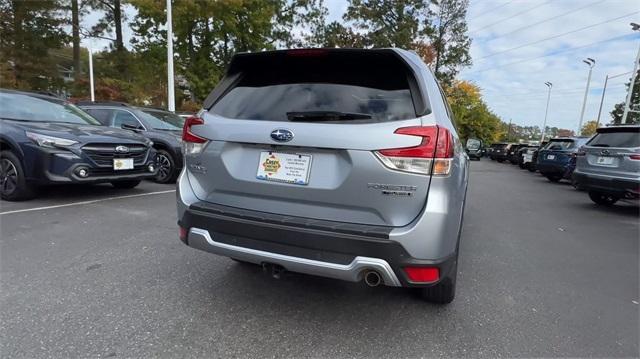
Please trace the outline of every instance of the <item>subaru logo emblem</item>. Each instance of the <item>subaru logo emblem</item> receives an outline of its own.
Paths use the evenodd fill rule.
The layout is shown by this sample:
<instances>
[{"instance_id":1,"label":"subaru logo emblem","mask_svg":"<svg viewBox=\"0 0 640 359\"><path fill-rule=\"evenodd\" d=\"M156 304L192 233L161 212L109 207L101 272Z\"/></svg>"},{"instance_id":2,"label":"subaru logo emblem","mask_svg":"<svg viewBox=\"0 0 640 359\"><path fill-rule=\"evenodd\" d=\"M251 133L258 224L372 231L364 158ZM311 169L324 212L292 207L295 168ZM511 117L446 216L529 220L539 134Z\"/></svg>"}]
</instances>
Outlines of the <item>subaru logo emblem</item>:
<instances>
[{"instance_id":1,"label":"subaru logo emblem","mask_svg":"<svg viewBox=\"0 0 640 359\"><path fill-rule=\"evenodd\" d=\"M115 147L115 151L119 153L127 153L129 152L129 148L127 146L119 145Z\"/></svg>"},{"instance_id":2,"label":"subaru logo emblem","mask_svg":"<svg viewBox=\"0 0 640 359\"><path fill-rule=\"evenodd\" d=\"M601 155L609 155L610 151L605 149L606 150L602 150L601 152Z\"/></svg>"},{"instance_id":3,"label":"subaru logo emblem","mask_svg":"<svg viewBox=\"0 0 640 359\"><path fill-rule=\"evenodd\" d=\"M294 136L294 135L291 131L284 129L276 129L271 132L271 138L276 141L281 142L287 142L292 140Z\"/></svg>"}]
</instances>

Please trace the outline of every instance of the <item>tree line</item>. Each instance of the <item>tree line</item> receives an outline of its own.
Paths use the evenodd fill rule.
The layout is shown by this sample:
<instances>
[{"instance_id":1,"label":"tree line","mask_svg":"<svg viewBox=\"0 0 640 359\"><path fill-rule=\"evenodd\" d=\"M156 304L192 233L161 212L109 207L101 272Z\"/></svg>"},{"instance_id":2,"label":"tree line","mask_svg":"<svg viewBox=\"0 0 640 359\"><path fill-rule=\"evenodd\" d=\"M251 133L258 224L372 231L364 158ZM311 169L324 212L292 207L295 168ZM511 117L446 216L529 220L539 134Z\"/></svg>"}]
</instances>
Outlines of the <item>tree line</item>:
<instances>
[{"instance_id":1,"label":"tree line","mask_svg":"<svg viewBox=\"0 0 640 359\"><path fill-rule=\"evenodd\" d=\"M329 21L329 13L324 0L224 0L220 1L181 0L173 2L173 21L177 109L196 111L203 100L219 81L234 53L300 47L398 47L413 50L431 67L443 86L463 138L475 137L487 141L517 139L517 133L496 115L482 99L480 88L472 83L457 79L458 72L472 63L466 17L469 0L348 0L346 11L340 21ZM73 98L84 99L89 98L87 49L81 46L82 39L107 39L110 46L94 53L94 69L97 99L123 101L135 104L167 107L166 50L166 0L0 0L0 87L63 93ZM83 19L90 13L102 15L92 28L82 28ZM130 29L133 34L129 44L125 44L124 29ZM136 11L125 11L132 6Z\"/></svg>"}]
</instances>

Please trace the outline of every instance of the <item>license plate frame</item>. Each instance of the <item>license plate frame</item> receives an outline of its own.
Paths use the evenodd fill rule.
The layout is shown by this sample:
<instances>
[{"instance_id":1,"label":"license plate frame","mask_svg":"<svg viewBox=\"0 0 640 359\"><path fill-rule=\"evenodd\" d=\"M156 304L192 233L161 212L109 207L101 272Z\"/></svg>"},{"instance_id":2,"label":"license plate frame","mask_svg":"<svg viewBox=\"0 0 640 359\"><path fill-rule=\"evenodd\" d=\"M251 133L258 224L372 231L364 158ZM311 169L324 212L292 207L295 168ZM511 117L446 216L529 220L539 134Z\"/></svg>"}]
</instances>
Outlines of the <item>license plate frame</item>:
<instances>
[{"instance_id":1,"label":"license plate frame","mask_svg":"<svg viewBox=\"0 0 640 359\"><path fill-rule=\"evenodd\" d=\"M260 180L300 185L308 185L309 181L313 156L311 154L271 151L261 151L259 158L256 178Z\"/></svg>"},{"instance_id":2,"label":"license plate frame","mask_svg":"<svg viewBox=\"0 0 640 359\"><path fill-rule=\"evenodd\" d=\"M114 171L127 170L135 169L134 168L134 159L132 158L114 158L113 161L113 167Z\"/></svg>"}]
</instances>

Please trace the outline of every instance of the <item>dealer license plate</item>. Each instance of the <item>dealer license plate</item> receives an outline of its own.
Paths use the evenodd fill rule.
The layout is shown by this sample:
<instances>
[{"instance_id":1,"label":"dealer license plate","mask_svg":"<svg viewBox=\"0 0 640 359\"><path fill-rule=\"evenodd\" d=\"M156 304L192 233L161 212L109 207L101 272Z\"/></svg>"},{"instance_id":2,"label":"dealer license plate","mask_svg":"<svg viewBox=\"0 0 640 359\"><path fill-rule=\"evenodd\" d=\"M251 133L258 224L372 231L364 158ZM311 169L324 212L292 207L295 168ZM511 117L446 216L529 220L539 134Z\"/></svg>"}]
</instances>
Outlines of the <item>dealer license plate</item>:
<instances>
[{"instance_id":1,"label":"dealer license plate","mask_svg":"<svg viewBox=\"0 0 640 359\"><path fill-rule=\"evenodd\" d=\"M609 157L599 156L597 159L597 164L605 165L609 165L613 164L614 157Z\"/></svg>"},{"instance_id":2,"label":"dealer license plate","mask_svg":"<svg viewBox=\"0 0 640 359\"><path fill-rule=\"evenodd\" d=\"M273 152L269 151L262 151L260 155L257 172L257 178L262 180L282 182L294 184L304 185L308 184L309 177L309 173L312 157L311 155Z\"/></svg>"},{"instance_id":3,"label":"dealer license plate","mask_svg":"<svg viewBox=\"0 0 640 359\"><path fill-rule=\"evenodd\" d=\"M134 168L134 160L131 158L118 158L113 160L113 166L114 170L129 170Z\"/></svg>"}]
</instances>

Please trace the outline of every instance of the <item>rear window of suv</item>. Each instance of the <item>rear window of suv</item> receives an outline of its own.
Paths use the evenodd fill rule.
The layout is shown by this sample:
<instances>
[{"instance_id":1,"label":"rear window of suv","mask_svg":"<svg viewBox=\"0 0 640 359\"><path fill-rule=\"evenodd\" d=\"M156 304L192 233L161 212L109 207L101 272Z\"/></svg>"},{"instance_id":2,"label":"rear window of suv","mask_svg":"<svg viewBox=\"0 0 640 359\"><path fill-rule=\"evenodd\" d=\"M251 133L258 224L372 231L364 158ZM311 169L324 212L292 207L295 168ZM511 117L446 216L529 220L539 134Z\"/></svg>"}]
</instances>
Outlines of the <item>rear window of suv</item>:
<instances>
[{"instance_id":1,"label":"rear window of suv","mask_svg":"<svg viewBox=\"0 0 640 359\"><path fill-rule=\"evenodd\" d=\"M608 147L629 148L633 148L640 147L640 134L638 131L634 131L628 130L630 131L602 132L597 134L589 141L587 145L597 147Z\"/></svg>"},{"instance_id":2,"label":"rear window of suv","mask_svg":"<svg viewBox=\"0 0 640 359\"><path fill-rule=\"evenodd\" d=\"M551 141L546 145L544 149L547 150L566 150L574 147L575 142L572 140L559 140L557 141Z\"/></svg>"},{"instance_id":3,"label":"rear window of suv","mask_svg":"<svg viewBox=\"0 0 640 359\"><path fill-rule=\"evenodd\" d=\"M259 66L247 66L242 72L239 81L220 99L214 104L210 112L229 118L274 121L287 121L290 113L320 113L331 112L366 115L349 119L347 121L382 122L416 118L416 112L413 101L408 70L396 61L385 59L377 62L374 57L369 61L356 57L328 58L288 58L281 62L267 61Z\"/></svg>"}]
</instances>

